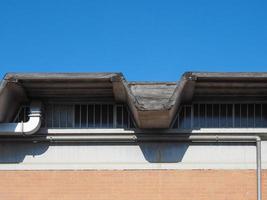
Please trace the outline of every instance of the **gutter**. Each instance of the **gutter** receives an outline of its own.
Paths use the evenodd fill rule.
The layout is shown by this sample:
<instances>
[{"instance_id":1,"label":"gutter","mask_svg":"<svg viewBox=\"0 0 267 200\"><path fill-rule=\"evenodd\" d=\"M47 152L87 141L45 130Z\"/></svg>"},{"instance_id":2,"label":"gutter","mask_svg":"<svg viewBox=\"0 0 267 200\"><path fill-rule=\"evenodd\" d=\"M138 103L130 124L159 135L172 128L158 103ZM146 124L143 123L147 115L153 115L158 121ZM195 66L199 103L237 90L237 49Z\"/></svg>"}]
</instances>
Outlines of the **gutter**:
<instances>
[{"instance_id":1,"label":"gutter","mask_svg":"<svg viewBox=\"0 0 267 200\"><path fill-rule=\"evenodd\" d=\"M29 119L27 122L13 123L0 123L0 136L22 136L31 135L35 133L40 129L41 125L41 103L37 101L35 101L31 103L30 110Z\"/></svg>"}]
</instances>

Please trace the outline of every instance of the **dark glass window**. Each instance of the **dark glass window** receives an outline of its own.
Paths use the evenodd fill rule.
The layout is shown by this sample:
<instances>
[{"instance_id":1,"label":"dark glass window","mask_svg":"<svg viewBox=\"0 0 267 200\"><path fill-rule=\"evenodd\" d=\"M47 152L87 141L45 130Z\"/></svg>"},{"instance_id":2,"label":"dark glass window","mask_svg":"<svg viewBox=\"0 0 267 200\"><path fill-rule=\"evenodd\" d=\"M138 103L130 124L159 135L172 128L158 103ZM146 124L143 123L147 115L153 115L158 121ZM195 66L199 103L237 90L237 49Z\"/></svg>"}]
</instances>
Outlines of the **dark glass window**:
<instances>
[{"instance_id":1,"label":"dark glass window","mask_svg":"<svg viewBox=\"0 0 267 200\"><path fill-rule=\"evenodd\" d=\"M173 124L172 128L188 129L209 128L254 128L267 127L267 104L204 104L200 103L200 104L195 103L191 105L182 105L179 110Z\"/></svg>"},{"instance_id":2,"label":"dark glass window","mask_svg":"<svg viewBox=\"0 0 267 200\"><path fill-rule=\"evenodd\" d=\"M130 113L125 105L107 104L46 104L45 107L45 122L42 127L55 128L134 128L134 122L132 117Z\"/></svg>"},{"instance_id":3,"label":"dark glass window","mask_svg":"<svg viewBox=\"0 0 267 200\"><path fill-rule=\"evenodd\" d=\"M29 120L29 116L28 116L30 111L29 106L21 106L18 112L14 118L13 122L17 123L20 122L27 122Z\"/></svg>"}]
</instances>

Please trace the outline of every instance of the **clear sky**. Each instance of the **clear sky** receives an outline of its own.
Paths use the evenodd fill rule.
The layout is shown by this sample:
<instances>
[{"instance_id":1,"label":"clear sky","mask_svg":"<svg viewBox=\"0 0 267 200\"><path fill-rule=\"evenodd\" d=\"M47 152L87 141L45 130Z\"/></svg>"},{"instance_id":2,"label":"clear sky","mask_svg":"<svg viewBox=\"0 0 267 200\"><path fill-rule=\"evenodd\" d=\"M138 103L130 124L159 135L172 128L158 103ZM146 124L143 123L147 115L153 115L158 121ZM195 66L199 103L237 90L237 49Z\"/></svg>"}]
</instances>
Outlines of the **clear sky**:
<instances>
[{"instance_id":1,"label":"clear sky","mask_svg":"<svg viewBox=\"0 0 267 200\"><path fill-rule=\"evenodd\" d=\"M128 80L140 80L177 81L184 71L267 71L267 0L166 0L162 1L154 0L38 0L0 0L0 78L7 72L107 72L111 71L122 72Z\"/></svg>"}]
</instances>

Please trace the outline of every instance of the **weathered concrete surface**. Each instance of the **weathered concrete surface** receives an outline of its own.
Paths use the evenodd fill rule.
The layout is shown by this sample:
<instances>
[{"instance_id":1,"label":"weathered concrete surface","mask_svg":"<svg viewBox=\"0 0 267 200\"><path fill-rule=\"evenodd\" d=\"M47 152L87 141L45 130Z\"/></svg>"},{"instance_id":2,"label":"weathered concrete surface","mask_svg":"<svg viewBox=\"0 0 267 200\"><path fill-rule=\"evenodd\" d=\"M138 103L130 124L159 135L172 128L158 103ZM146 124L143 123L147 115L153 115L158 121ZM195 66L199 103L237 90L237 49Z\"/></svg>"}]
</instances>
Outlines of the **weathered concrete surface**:
<instances>
[{"instance_id":1,"label":"weathered concrete surface","mask_svg":"<svg viewBox=\"0 0 267 200\"><path fill-rule=\"evenodd\" d=\"M169 100L173 94L176 87L176 84L169 84L165 83L159 84L148 83L146 84L129 84L129 86L133 94L140 105L145 110L164 110L167 108L163 107L168 104Z\"/></svg>"}]
</instances>

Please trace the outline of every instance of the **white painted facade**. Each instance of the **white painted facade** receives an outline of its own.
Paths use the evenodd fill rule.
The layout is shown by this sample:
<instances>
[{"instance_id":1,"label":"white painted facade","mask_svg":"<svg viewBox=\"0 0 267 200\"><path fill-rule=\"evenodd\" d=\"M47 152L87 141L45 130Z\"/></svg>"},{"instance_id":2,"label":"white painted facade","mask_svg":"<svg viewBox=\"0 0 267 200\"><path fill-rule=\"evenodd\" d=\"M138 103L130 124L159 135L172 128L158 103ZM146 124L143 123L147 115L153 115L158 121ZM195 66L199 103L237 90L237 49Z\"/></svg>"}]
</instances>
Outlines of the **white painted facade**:
<instances>
[{"instance_id":1,"label":"white painted facade","mask_svg":"<svg viewBox=\"0 0 267 200\"><path fill-rule=\"evenodd\" d=\"M104 169L109 170L153 169L256 169L256 146L245 144L200 144L174 143L143 143L139 145L114 145L99 145L83 143L68 144L30 143L31 142L23 143L11 143L5 142L0 144L0 170L66 170L70 169L75 170L100 170ZM267 141L262 141L262 168L267 170Z\"/></svg>"}]
</instances>

